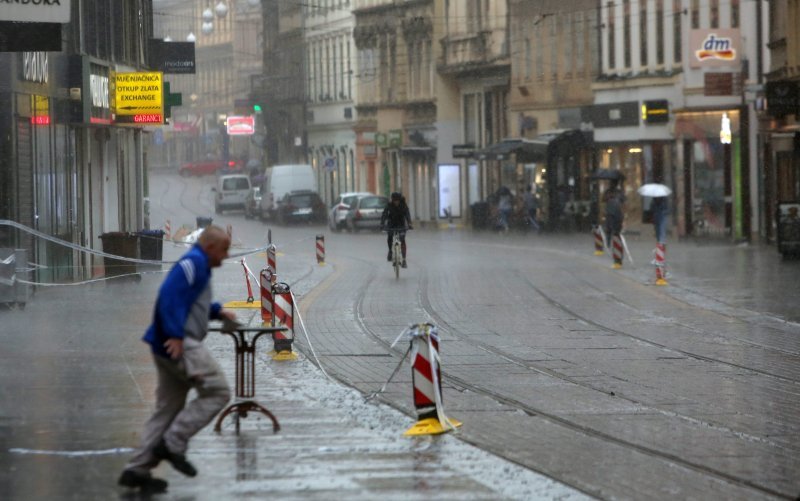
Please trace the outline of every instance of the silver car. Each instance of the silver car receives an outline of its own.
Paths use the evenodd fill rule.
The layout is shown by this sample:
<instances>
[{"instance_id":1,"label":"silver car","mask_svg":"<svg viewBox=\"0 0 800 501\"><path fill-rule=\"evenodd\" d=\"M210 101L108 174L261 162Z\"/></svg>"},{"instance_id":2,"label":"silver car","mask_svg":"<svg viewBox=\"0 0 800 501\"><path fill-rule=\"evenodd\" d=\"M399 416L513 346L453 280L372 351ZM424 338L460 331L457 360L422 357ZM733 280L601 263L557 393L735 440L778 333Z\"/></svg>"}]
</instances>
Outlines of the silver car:
<instances>
[{"instance_id":1,"label":"silver car","mask_svg":"<svg viewBox=\"0 0 800 501\"><path fill-rule=\"evenodd\" d=\"M345 193L341 193L331 207L328 214L328 220L329 226L332 231L340 231L345 225L347 214L353 203L355 203L359 197L375 195L369 192L347 192Z\"/></svg>"},{"instance_id":2,"label":"silver car","mask_svg":"<svg viewBox=\"0 0 800 501\"><path fill-rule=\"evenodd\" d=\"M346 216L346 226L350 231L355 233L362 229L378 230L380 227L380 222L383 211L388 203L388 198L383 196L373 195L366 195L358 198L356 202L352 205Z\"/></svg>"}]
</instances>

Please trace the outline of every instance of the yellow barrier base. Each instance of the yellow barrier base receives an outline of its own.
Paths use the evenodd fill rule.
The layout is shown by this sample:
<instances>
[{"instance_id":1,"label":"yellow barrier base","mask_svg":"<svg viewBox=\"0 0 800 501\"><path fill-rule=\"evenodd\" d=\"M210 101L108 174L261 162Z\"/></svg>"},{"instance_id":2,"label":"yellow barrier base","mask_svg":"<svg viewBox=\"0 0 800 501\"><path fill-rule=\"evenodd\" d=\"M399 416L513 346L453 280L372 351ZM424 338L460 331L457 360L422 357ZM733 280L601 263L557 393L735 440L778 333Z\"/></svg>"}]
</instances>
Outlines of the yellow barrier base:
<instances>
[{"instance_id":1,"label":"yellow barrier base","mask_svg":"<svg viewBox=\"0 0 800 501\"><path fill-rule=\"evenodd\" d=\"M223 307L226 308L261 308L261 304L260 301L248 302L246 300L242 301L234 300L236 301L230 301L224 304Z\"/></svg>"},{"instance_id":2,"label":"yellow barrier base","mask_svg":"<svg viewBox=\"0 0 800 501\"><path fill-rule=\"evenodd\" d=\"M656 280L655 284L659 286L663 286L668 285L668 283L665 279L661 278Z\"/></svg>"},{"instance_id":3,"label":"yellow barrier base","mask_svg":"<svg viewBox=\"0 0 800 501\"><path fill-rule=\"evenodd\" d=\"M616 263L614 265L613 263L612 269L621 269L623 265Z\"/></svg>"},{"instance_id":4,"label":"yellow barrier base","mask_svg":"<svg viewBox=\"0 0 800 501\"><path fill-rule=\"evenodd\" d=\"M604 255L604 251L600 250L595 250L594 253L595 256L600 256Z\"/></svg>"},{"instance_id":5,"label":"yellow barrier base","mask_svg":"<svg viewBox=\"0 0 800 501\"><path fill-rule=\"evenodd\" d=\"M427 418L417 422L402 435L407 436L432 435L441 434L451 430L448 428L443 427L437 418ZM448 418L452 426L457 428L462 426L461 422L451 418Z\"/></svg>"},{"instance_id":6,"label":"yellow barrier base","mask_svg":"<svg viewBox=\"0 0 800 501\"><path fill-rule=\"evenodd\" d=\"M273 350L268 353L274 361L296 361L298 358L296 353L289 351L285 351L277 352Z\"/></svg>"}]
</instances>

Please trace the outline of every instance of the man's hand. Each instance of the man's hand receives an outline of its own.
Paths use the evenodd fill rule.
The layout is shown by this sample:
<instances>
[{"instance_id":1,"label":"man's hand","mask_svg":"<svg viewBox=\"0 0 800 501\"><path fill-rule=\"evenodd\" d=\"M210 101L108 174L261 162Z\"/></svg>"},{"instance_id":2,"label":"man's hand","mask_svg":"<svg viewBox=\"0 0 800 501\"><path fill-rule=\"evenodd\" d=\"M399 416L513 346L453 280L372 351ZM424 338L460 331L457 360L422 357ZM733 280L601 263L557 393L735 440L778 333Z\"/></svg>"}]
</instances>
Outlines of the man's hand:
<instances>
[{"instance_id":1,"label":"man's hand","mask_svg":"<svg viewBox=\"0 0 800 501\"><path fill-rule=\"evenodd\" d=\"M183 353L183 339L175 338L169 338L164 344L167 352L173 360L178 360L182 357Z\"/></svg>"},{"instance_id":2,"label":"man's hand","mask_svg":"<svg viewBox=\"0 0 800 501\"><path fill-rule=\"evenodd\" d=\"M235 322L237 321L236 314L231 310L222 309L219 313L220 319Z\"/></svg>"}]
</instances>

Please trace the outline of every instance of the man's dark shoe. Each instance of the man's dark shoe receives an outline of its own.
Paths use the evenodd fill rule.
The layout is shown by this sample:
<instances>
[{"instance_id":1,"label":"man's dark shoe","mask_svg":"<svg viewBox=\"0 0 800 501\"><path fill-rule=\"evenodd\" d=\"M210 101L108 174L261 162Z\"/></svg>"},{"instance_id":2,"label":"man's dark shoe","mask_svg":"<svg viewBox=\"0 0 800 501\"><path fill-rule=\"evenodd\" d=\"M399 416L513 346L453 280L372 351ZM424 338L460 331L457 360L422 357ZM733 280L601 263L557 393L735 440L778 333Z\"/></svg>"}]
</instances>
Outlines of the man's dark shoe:
<instances>
[{"instance_id":1,"label":"man's dark shoe","mask_svg":"<svg viewBox=\"0 0 800 501\"><path fill-rule=\"evenodd\" d=\"M403 268L407 268L407 261L404 259L403 259L401 267Z\"/></svg>"},{"instance_id":2,"label":"man's dark shoe","mask_svg":"<svg viewBox=\"0 0 800 501\"><path fill-rule=\"evenodd\" d=\"M166 445L165 441L162 439L159 443L153 450L153 455L157 458L170 462L173 468L187 476L192 477L196 476L197 472L196 468L191 463L186 460L185 455L171 452Z\"/></svg>"},{"instance_id":3,"label":"man's dark shoe","mask_svg":"<svg viewBox=\"0 0 800 501\"><path fill-rule=\"evenodd\" d=\"M387 257L387 261L391 262L392 260L392 252L391 249L388 253Z\"/></svg>"},{"instance_id":4,"label":"man's dark shoe","mask_svg":"<svg viewBox=\"0 0 800 501\"><path fill-rule=\"evenodd\" d=\"M142 493L162 493L167 490L168 484L165 480L155 478L148 474L143 474L130 470L124 470L118 481L119 485L135 489L139 488Z\"/></svg>"}]
</instances>

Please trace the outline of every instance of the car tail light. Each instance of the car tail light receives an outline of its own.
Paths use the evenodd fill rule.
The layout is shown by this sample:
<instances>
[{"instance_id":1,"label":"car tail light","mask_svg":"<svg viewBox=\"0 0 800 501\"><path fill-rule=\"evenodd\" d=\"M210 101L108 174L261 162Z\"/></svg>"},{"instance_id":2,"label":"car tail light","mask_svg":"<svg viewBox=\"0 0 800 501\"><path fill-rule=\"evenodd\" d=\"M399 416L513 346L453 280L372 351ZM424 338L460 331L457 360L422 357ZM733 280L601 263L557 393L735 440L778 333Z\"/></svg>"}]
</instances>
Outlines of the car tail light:
<instances>
[{"instance_id":1,"label":"car tail light","mask_svg":"<svg viewBox=\"0 0 800 501\"><path fill-rule=\"evenodd\" d=\"M231 161L233 160L229 161L228 162L228 166L230 167L234 167L235 165L235 161Z\"/></svg>"}]
</instances>

